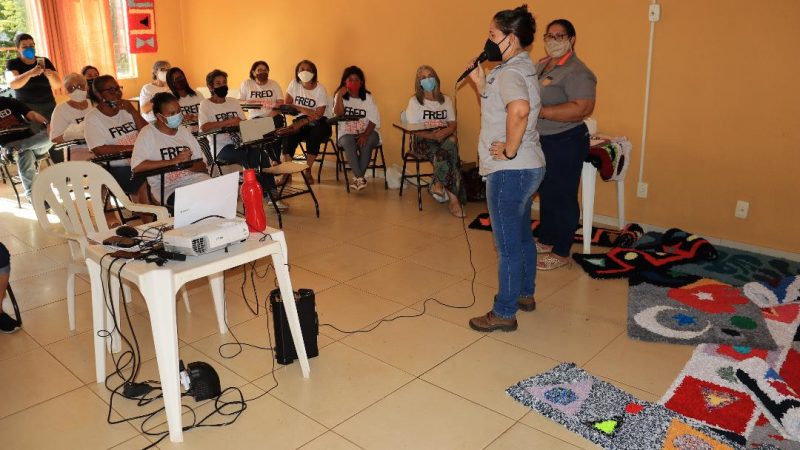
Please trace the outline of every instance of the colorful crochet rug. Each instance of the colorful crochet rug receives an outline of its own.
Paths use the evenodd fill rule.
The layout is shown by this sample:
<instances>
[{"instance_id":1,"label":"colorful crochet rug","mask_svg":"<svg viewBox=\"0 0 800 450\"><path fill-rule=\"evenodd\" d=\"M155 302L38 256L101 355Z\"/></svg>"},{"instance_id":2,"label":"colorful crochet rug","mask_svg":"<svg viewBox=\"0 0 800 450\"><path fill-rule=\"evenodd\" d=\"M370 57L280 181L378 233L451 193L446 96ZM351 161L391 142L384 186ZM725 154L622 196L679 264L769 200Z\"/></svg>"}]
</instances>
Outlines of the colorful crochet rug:
<instances>
[{"instance_id":1,"label":"colorful crochet rug","mask_svg":"<svg viewBox=\"0 0 800 450\"><path fill-rule=\"evenodd\" d=\"M573 254L573 259L591 276L597 279L630 277L638 272L647 271L662 271L676 265L701 260L705 261L717 258L716 249L705 239L699 236L691 234L679 229L670 229L653 242L646 242L646 245L641 245L637 242L636 248L615 247L605 254Z\"/></svg>"},{"instance_id":2,"label":"colorful crochet rug","mask_svg":"<svg viewBox=\"0 0 800 450\"><path fill-rule=\"evenodd\" d=\"M776 346L767 323L775 316L770 313L766 314L743 294L741 289L710 279L699 279L677 287L663 287L636 279L629 281L627 330L630 337L641 340L693 345L704 343L742 345L773 350ZM789 326L797 319L792 317Z\"/></svg>"},{"instance_id":3,"label":"colorful crochet rug","mask_svg":"<svg viewBox=\"0 0 800 450\"><path fill-rule=\"evenodd\" d=\"M605 449L622 450L660 450L664 449L683 450L703 449L708 450L730 450L744 448L703 426L696 426L679 414L660 405L640 400L608 383L599 379L569 363L564 363L545 373L526 379L507 389L507 393L518 401L581 436Z\"/></svg>"},{"instance_id":4,"label":"colorful crochet rug","mask_svg":"<svg viewBox=\"0 0 800 450\"><path fill-rule=\"evenodd\" d=\"M716 279L731 285L740 286L748 282L756 281L765 283L771 286L776 286L782 280L789 276L800 275L800 262L731 248L718 246L717 250L718 256L715 260L700 260L678 266L674 270L682 273Z\"/></svg>"},{"instance_id":5,"label":"colorful crochet rug","mask_svg":"<svg viewBox=\"0 0 800 450\"><path fill-rule=\"evenodd\" d=\"M591 243L592 245L608 247L621 246L630 246L643 235L643 229L637 224L629 224L622 230L592 227ZM468 228L486 231L492 231L490 216L489 213L480 213L468 226ZM539 220L531 220L531 227L533 236L538 238L540 222ZM582 228L578 227L574 236L573 243L583 243L583 234L578 232Z\"/></svg>"},{"instance_id":6,"label":"colorful crochet rug","mask_svg":"<svg viewBox=\"0 0 800 450\"><path fill-rule=\"evenodd\" d=\"M796 326L793 333L786 333L776 340L780 346L774 350L756 349L752 347L709 344L699 345L686 365L660 402L666 407L713 429L747 448L775 448L783 450L800 450L800 442L794 441L773 425L763 412L758 399L738 377L743 362L756 357L774 369L775 378L779 378L795 392L800 392L800 341L800 334ZM798 315L798 304L775 307L785 316Z\"/></svg>"}]
</instances>

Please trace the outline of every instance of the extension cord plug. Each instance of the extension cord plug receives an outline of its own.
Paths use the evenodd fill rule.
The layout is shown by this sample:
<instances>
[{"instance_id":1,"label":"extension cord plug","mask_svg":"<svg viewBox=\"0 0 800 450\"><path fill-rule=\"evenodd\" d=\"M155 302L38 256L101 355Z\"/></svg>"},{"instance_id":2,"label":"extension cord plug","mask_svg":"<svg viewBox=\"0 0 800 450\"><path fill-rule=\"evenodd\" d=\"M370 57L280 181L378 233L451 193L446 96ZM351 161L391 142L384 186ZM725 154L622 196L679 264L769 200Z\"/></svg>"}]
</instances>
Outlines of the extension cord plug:
<instances>
[{"instance_id":1,"label":"extension cord plug","mask_svg":"<svg viewBox=\"0 0 800 450\"><path fill-rule=\"evenodd\" d=\"M143 383L128 382L124 385L123 392L123 396L129 399L139 399L153 390L153 389L149 384Z\"/></svg>"}]
</instances>

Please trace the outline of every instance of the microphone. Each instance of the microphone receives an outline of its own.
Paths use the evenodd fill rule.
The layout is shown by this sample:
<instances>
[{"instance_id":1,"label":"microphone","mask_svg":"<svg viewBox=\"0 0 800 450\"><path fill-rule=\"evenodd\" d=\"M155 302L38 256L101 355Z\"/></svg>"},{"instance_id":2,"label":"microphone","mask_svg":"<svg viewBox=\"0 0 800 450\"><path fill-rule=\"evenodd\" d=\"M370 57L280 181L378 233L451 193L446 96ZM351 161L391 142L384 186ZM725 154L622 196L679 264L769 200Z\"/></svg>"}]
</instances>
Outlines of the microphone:
<instances>
[{"instance_id":1,"label":"microphone","mask_svg":"<svg viewBox=\"0 0 800 450\"><path fill-rule=\"evenodd\" d=\"M473 64L465 70L457 80L456 83L457 84L467 77L480 63L485 61L489 58L484 50L477 58L474 64Z\"/></svg>"}]
</instances>

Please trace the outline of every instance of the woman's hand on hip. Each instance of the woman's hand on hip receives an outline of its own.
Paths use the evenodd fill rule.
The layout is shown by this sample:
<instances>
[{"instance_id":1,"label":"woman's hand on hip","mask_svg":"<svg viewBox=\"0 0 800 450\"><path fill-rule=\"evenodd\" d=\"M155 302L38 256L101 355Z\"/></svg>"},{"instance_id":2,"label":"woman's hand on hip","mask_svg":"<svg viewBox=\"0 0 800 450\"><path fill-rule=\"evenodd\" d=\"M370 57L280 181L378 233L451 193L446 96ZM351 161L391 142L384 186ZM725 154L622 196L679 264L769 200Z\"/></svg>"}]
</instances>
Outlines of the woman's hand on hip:
<instances>
[{"instance_id":1,"label":"woman's hand on hip","mask_svg":"<svg viewBox=\"0 0 800 450\"><path fill-rule=\"evenodd\" d=\"M489 151L491 156L496 160L505 160L509 159L505 156L506 142L496 141L491 144Z\"/></svg>"}]
</instances>

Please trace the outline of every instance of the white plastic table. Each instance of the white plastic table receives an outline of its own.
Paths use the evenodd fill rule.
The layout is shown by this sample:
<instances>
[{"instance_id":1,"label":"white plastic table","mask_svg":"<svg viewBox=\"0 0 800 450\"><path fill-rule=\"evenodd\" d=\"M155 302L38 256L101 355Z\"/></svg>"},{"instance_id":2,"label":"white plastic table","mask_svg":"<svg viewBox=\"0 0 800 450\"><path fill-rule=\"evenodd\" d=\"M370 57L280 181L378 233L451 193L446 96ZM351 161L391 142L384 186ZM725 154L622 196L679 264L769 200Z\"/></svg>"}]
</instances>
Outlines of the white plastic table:
<instances>
[{"instance_id":1,"label":"white plastic table","mask_svg":"<svg viewBox=\"0 0 800 450\"><path fill-rule=\"evenodd\" d=\"M230 246L227 252L219 251L200 256L188 256L186 261L169 261L162 267L139 260L129 262L122 270L121 275L123 279L137 285L145 300L148 309L171 442L182 442L181 392L179 382L179 359L175 300L178 290L187 282L204 277L209 277L220 333L226 334L223 271L267 256L271 254L282 299L294 299L287 261L287 248L283 231L267 228L264 232L271 237L259 243L260 235L253 234L244 242ZM103 283L113 282L114 306L118 312L118 281L114 278L122 262L117 262L112 270L114 276L109 280L102 279L113 258L107 257L102 261L104 268L100 266L101 258L110 251L103 245L88 246L86 262L91 282L96 373L97 384L105 381L105 337L98 337L98 331L111 329L110 317L107 313L104 298ZM283 301L303 377L308 379L310 371L295 303L294 301Z\"/></svg>"}]
</instances>

